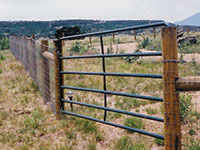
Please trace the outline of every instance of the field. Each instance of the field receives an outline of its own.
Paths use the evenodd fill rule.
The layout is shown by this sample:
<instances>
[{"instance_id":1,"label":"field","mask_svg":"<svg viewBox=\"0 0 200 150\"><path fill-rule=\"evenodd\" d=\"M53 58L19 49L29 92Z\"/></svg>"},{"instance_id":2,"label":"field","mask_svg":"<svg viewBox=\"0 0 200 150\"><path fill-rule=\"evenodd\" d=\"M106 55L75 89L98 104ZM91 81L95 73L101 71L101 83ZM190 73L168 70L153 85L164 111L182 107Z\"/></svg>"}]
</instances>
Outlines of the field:
<instances>
[{"instance_id":1,"label":"field","mask_svg":"<svg viewBox=\"0 0 200 150\"><path fill-rule=\"evenodd\" d=\"M101 149L110 150L114 149L119 150L143 150L154 149L160 150L164 149L163 141L135 133L128 132L124 130L109 126L65 115L60 121L56 120L55 116L48 105L43 105L43 100L38 90L38 88L25 71L23 66L18 62L14 58L7 50L0 52L0 119L0 149L17 149L21 150L37 149L44 150L48 149L63 150L80 150L84 149L91 150ZM200 121L200 92L189 92L187 93L180 93L182 128L184 149L191 150L200 147L200 129L199 125ZM107 77L107 90L121 92L162 97L162 80L158 79L133 78L121 77ZM106 58L106 72L135 73L162 74L162 57L150 58L152 57L140 58L131 57L129 58ZM145 42L147 37L138 36L136 41L130 35L116 35L114 43L111 36L105 37L105 52L110 54L115 53L130 53L138 50L142 52L149 51L159 51L160 47L160 39L159 35L154 41L153 35L148 35L149 42ZM116 96L107 95L108 107L120 109L159 117L163 117L163 103ZM184 45L179 48L184 50L179 55L180 60L179 67L179 76L199 76L200 68L199 55L200 41L199 38L196 45ZM163 134L163 123L136 118L121 114L108 112L107 121L118 123L156 133ZM75 55L100 54L99 38L94 38L91 45L87 39L76 41L70 41L65 43L64 52L65 55ZM82 60L64 60L65 71L102 72L102 59L84 59ZM103 89L103 80L102 76L65 75L64 80L66 85L75 86L86 88ZM103 106L103 95L83 92L74 91L74 100L87 103ZM74 105L74 112L98 118L103 120L104 111ZM67 110L70 110L70 105L65 105Z\"/></svg>"}]
</instances>

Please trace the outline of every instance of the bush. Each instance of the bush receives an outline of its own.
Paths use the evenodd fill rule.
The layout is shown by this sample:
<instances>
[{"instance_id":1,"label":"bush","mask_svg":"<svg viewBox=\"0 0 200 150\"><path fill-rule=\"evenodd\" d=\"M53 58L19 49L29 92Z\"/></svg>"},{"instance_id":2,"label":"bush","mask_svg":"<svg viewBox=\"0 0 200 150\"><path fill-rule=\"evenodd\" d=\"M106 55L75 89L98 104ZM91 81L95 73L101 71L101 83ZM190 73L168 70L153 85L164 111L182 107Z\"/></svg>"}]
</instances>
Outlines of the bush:
<instances>
[{"instance_id":1,"label":"bush","mask_svg":"<svg viewBox=\"0 0 200 150\"><path fill-rule=\"evenodd\" d=\"M9 42L8 38L1 38L0 41L0 50L8 49L9 47Z\"/></svg>"},{"instance_id":2,"label":"bush","mask_svg":"<svg viewBox=\"0 0 200 150\"><path fill-rule=\"evenodd\" d=\"M1 52L0 55L0 61L4 61L6 58Z\"/></svg>"},{"instance_id":3,"label":"bush","mask_svg":"<svg viewBox=\"0 0 200 150\"><path fill-rule=\"evenodd\" d=\"M71 49L69 49L70 52L75 53L84 53L88 51L90 47L89 44L85 43L82 43L78 41L77 41L73 43Z\"/></svg>"},{"instance_id":4,"label":"bush","mask_svg":"<svg viewBox=\"0 0 200 150\"><path fill-rule=\"evenodd\" d=\"M191 112L191 110L192 102L191 104L192 96L190 95L181 94L180 97L180 114L181 122L185 122L186 121L188 117Z\"/></svg>"},{"instance_id":5,"label":"bush","mask_svg":"<svg viewBox=\"0 0 200 150\"><path fill-rule=\"evenodd\" d=\"M148 38L149 37L146 37L139 43L138 48L144 48L150 50L152 50L161 51L162 47L161 44L161 40L156 40L158 39L153 40Z\"/></svg>"}]
</instances>

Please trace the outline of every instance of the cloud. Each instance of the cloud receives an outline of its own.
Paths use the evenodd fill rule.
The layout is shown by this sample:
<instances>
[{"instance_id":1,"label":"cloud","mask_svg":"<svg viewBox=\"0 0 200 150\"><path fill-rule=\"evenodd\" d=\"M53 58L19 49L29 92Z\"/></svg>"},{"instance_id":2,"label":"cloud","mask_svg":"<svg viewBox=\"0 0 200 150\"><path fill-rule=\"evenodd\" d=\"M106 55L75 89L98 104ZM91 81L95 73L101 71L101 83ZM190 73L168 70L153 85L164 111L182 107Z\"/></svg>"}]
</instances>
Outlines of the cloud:
<instances>
[{"instance_id":1,"label":"cloud","mask_svg":"<svg viewBox=\"0 0 200 150\"><path fill-rule=\"evenodd\" d=\"M163 0L101 0L0 0L0 20L48 20L71 19L75 18L80 19L162 19L168 21L176 21L184 19L189 16L193 15L195 13L200 11L200 1L198 0Z\"/></svg>"}]
</instances>

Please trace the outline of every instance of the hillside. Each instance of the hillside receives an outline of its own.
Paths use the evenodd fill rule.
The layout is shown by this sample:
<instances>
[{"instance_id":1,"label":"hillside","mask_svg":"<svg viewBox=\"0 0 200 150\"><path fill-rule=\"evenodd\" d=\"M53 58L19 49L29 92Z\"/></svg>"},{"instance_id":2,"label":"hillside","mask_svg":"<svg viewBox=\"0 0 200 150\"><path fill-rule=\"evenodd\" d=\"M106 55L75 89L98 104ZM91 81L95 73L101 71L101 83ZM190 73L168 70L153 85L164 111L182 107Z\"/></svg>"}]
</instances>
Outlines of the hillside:
<instances>
[{"instance_id":1,"label":"hillside","mask_svg":"<svg viewBox=\"0 0 200 150\"><path fill-rule=\"evenodd\" d=\"M1 21L0 24L0 35L6 35L15 34L13 35L24 34L29 36L34 33L37 37L53 37L55 33L56 28L58 28L62 26L76 26L74 25L80 26L82 32L92 32L104 30L113 29L118 28L145 24L157 22L162 21L160 20L117 20L113 21L97 20L80 20L76 19L78 20L67 20L47 21Z\"/></svg>"},{"instance_id":2,"label":"hillside","mask_svg":"<svg viewBox=\"0 0 200 150\"><path fill-rule=\"evenodd\" d=\"M187 25L200 26L200 12L198 13L197 13L179 22L176 22L176 24L181 25Z\"/></svg>"}]
</instances>

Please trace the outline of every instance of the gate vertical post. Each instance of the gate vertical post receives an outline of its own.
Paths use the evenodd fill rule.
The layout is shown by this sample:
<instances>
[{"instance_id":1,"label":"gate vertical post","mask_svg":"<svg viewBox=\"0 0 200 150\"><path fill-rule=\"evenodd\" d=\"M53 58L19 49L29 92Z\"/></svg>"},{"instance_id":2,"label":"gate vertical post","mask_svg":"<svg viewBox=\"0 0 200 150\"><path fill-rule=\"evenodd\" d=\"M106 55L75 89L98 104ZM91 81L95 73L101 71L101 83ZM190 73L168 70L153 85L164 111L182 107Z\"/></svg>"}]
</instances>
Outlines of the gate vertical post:
<instances>
[{"instance_id":1,"label":"gate vertical post","mask_svg":"<svg viewBox=\"0 0 200 150\"><path fill-rule=\"evenodd\" d=\"M161 31L162 36L163 66L163 88L164 108L164 124L165 150L181 150L181 130L180 113L179 98L179 94L176 90L175 86L175 82L178 77L178 55L177 38L177 34L176 27L164 27L166 28L162 28L162 33Z\"/></svg>"},{"instance_id":2,"label":"gate vertical post","mask_svg":"<svg viewBox=\"0 0 200 150\"><path fill-rule=\"evenodd\" d=\"M61 119L61 115L60 111L61 109L64 110L64 105L61 101L62 98L64 98L64 92L62 88L61 90L61 85L63 85L64 84L63 79L63 75L59 74L61 73L59 72L63 70L63 63L60 59L59 57L63 56L62 55L62 41L58 40L55 40L54 43L55 50L54 51L55 67L55 91L56 103L55 101L56 109L56 117L58 120Z\"/></svg>"},{"instance_id":3,"label":"gate vertical post","mask_svg":"<svg viewBox=\"0 0 200 150\"><path fill-rule=\"evenodd\" d=\"M43 89L44 103L50 102L50 80L49 67L49 63L48 59L46 59L43 55L42 58L42 80L43 84L42 82ZM48 51L48 40L43 40L41 41L41 45L42 53L43 53L47 51Z\"/></svg>"}]
</instances>

